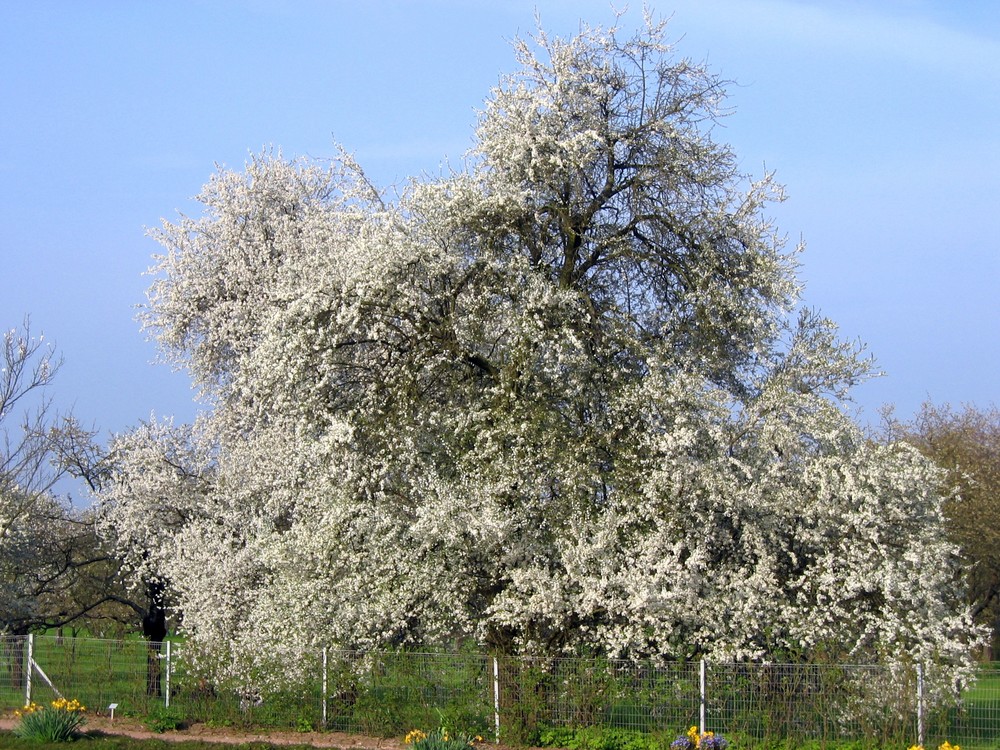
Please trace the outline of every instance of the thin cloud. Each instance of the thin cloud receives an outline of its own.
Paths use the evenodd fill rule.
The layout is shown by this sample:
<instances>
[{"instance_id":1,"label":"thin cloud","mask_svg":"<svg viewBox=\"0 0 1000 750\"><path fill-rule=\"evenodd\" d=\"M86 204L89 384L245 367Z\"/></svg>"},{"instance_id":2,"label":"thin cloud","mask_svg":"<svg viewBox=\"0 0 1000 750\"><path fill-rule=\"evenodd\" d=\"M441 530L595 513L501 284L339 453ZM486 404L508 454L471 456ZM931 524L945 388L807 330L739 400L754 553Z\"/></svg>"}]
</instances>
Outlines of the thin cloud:
<instances>
[{"instance_id":1,"label":"thin cloud","mask_svg":"<svg viewBox=\"0 0 1000 750\"><path fill-rule=\"evenodd\" d=\"M769 38L785 47L795 45L820 53L835 53L839 57L893 59L922 68L974 80L996 80L1000 74L1000 41L947 24L924 13L903 10L896 6L875 8L854 4L822 4L789 0L722 0L710 3L691 3L685 10L685 14L716 25L721 20L734 29L751 30L760 38Z\"/></svg>"}]
</instances>

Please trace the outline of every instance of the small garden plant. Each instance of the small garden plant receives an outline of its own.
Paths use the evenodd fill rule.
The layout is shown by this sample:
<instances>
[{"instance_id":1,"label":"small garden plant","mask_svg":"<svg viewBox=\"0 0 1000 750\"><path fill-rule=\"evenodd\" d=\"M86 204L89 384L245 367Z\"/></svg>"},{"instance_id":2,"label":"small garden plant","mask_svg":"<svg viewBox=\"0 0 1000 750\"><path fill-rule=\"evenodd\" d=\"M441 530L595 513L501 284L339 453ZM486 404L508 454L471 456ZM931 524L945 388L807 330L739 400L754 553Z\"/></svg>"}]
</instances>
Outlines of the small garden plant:
<instances>
[{"instance_id":1,"label":"small garden plant","mask_svg":"<svg viewBox=\"0 0 1000 750\"><path fill-rule=\"evenodd\" d=\"M59 698L47 706L31 703L14 713L20 719L13 732L17 737L44 742L62 742L74 740L80 735L80 730L86 722L84 715L86 708L77 701Z\"/></svg>"},{"instance_id":2,"label":"small garden plant","mask_svg":"<svg viewBox=\"0 0 1000 750\"><path fill-rule=\"evenodd\" d=\"M413 750L466 750L470 747L474 747L477 742L482 742L483 738L477 735L451 733L448 728L444 725L442 712L438 711L442 719L442 723L439 728L428 732L418 729L411 730L404 738L404 745L412 746Z\"/></svg>"},{"instance_id":3,"label":"small garden plant","mask_svg":"<svg viewBox=\"0 0 1000 750\"><path fill-rule=\"evenodd\" d=\"M953 745L947 740L938 746L938 750L961 750L961 745ZM925 750L923 745L916 744L911 746L908 750Z\"/></svg>"},{"instance_id":4,"label":"small garden plant","mask_svg":"<svg viewBox=\"0 0 1000 750\"><path fill-rule=\"evenodd\" d=\"M147 728L152 731L158 733L162 733L183 728L185 726L183 714L176 709L157 706L149 711L144 721Z\"/></svg>"},{"instance_id":5,"label":"small garden plant","mask_svg":"<svg viewBox=\"0 0 1000 750\"><path fill-rule=\"evenodd\" d=\"M709 732L699 733L697 726L691 726L686 734L680 736L670 744L671 750L726 750L728 747L728 742L722 735L718 735L713 732Z\"/></svg>"}]
</instances>

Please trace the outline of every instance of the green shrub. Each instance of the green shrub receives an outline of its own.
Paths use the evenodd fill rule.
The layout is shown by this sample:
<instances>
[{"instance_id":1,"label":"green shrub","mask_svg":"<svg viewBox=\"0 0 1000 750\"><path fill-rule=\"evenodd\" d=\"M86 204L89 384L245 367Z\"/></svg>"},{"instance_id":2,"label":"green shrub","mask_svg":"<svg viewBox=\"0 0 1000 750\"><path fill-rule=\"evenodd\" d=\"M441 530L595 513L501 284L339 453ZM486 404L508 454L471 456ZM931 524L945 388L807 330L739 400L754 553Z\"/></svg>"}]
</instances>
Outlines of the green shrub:
<instances>
[{"instance_id":1,"label":"green shrub","mask_svg":"<svg viewBox=\"0 0 1000 750\"><path fill-rule=\"evenodd\" d=\"M143 722L149 730L158 733L163 733L169 731L173 731L184 728L185 724L183 715L177 709L160 706L152 707Z\"/></svg>"},{"instance_id":2,"label":"green shrub","mask_svg":"<svg viewBox=\"0 0 1000 750\"><path fill-rule=\"evenodd\" d=\"M295 727L296 731L302 733L310 733L314 731L314 727L311 721L305 717L299 716L296 720Z\"/></svg>"},{"instance_id":3,"label":"green shrub","mask_svg":"<svg viewBox=\"0 0 1000 750\"><path fill-rule=\"evenodd\" d=\"M663 738L654 734L621 728L597 726L588 726L579 728L559 727L547 727L540 730L537 738L539 746L548 747L568 748L568 750L664 750L668 744Z\"/></svg>"},{"instance_id":4,"label":"green shrub","mask_svg":"<svg viewBox=\"0 0 1000 750\"><path fill-rule=\"evenodd\" d=\"M878 750L885 747L893 747L893 745L884 746L872 741L860 740L833 740L811 739L774 738L756 741L751 738L745 738L737 743L739 747L748 747L754 750Z\"/></svg>"},{"instance_id":5,"label":"green shrub","mask_svg":"<svg viewBox=\"0 0 1000 750\"><path fill-rule=\"evenodd\" d=\"M13 731L16 737L42 742L64 742L76 739L80 734L80 730L86 722L84 715L85 707L75 700L69 701L63 697L44 707L32 703L14 714L20 719Z\"/></svg>"},{"instance_id":6,"label":"green shrub","mask_svg":"<svg viewBox=\"0 0 1000 750\"><path fill-rule=\"evenodd\" d=\"M576 730L566 727L547 727L540 730L537 739L537 744L542 747L569 748L576 742Z\"/></svg>"}]
</instances>

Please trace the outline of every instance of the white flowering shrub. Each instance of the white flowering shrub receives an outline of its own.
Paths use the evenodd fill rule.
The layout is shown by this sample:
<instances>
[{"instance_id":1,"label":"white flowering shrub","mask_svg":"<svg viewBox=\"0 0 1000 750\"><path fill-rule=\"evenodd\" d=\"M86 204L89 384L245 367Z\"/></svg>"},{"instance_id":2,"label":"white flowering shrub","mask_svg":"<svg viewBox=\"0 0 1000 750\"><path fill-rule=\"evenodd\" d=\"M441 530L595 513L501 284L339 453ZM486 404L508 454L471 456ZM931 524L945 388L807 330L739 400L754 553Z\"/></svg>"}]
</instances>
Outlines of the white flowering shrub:
<instances>
[{"instance_id":1,"label":"white flowering shrub","mask_svg":"<svg viewBox=\"0 0 1000 750\"><path fill-rule=\"evenodd\" d=\"M764 214L782 192L769 175L756 182L739 173L735 154L711 130L724 96L721 82L665 45L662 26L623 41L614 30L588 29L569 41L540 36L515 45L520 71L502 80L485 104L465 172L411 183L396 201L387 202L346 154L328 165L261 153L242 172L220 171L203 191L204 216L164 223L144 322L170 361L188 370L207 403L203 419L191 429L153 423L117 440L117 477L101 491L105 517L134 560L170 582L190 637L220 673L244 680L290 679L291 657L319 645L367 648L473 640L504 652L750 659L832 652L848 660L926 659L961 666L976 635L955 591L954 551L942 535L937 469L905 445L872 445L845 412L845 397L871 369L857 348L838 342L833 324L798 307L795 258ZM260 662L270 650L290 659L282 675Z\"/></svg>"}]
</instances>

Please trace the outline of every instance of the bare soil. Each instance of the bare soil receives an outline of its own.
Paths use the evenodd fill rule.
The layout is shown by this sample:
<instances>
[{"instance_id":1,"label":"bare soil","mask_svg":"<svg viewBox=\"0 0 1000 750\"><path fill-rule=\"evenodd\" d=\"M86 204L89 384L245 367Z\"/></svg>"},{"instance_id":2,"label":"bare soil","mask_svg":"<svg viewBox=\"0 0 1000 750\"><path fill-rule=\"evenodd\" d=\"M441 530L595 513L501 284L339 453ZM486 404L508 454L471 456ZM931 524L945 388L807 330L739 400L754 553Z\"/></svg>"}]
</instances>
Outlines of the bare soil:
<instances>
[{"instance_id":1,"label":"bare soil","mask_svg":"<svg viewBox=\"0 0 1000 750\"><path fill-rule=\"evenodd\" d=\"M129 736L140 739L158 739L172 741L195 740L228 744L238 744L252 742L265 742L277 745L311 745L315 747L366 750L404 750L405 746L400 738L380 738L337 732L300 732L258 729L247 731L226 727L211 727L201 724L194 724L186 728L160 733L152 732L136 719L116 717L113 721L107 716L88 716L84 730L88 733ZM11 731L18 720L11 715L0 716L0 731Z\"/></svg>"}]
</instances>

